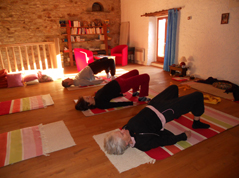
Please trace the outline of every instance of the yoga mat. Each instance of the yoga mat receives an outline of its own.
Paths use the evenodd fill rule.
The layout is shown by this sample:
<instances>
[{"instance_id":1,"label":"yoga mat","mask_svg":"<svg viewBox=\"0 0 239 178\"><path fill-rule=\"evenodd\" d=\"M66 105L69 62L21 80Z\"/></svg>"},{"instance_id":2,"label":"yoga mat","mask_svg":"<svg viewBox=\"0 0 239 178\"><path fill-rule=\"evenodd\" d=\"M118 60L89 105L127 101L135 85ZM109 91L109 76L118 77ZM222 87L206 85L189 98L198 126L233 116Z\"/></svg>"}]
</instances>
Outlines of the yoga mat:
<instances>
[{"instance_id":1,"label":"yoga mat","mask_svg":"<svg viewBox=\"0 0 239 178\"><path fill-rule=\"evenodd\" d=\"M205 106L205 111L201 118L202 122L210 124L210 129L193 129L192 127L193 119L193 115L190 113L181 116L181 117L170 122L165 124L165 129L169 130L175 134L179 134L187 130L191 130L192 134L190 138L185 141L180 141L173 145L155 148L145 152L146 154L154 160L161 160L171 156L179 152L200 142L216 135L222 132L239 124L239 118L232 116L214 109L209 107ZM126 154L127 156L122 155L116 156L112 156L105 153L106 155L119 172L123 172L145 163L144 158L141 160L137 157L145 157L145 155L141 155L136 153L138 156L131 157L130 155ZM103 144L104 136L109 132L102 134L93 137L98 144L104 153ZM135 165L134 160L135 157L137 158L137 165ZM136 149L131 147L130 152L131 155L131 149Z\"/></svg>"},{"instance_id":2,"label":"yoga mat","mask_svg":"<svg viewBox=\"0 0 239 178\"><path fill-rule=\"evenodd\" d=\"M108 112L115 111L117 110L126 108L135 106L143 104L145 104L148 102L140 102L138 101L138 97L132 97L132 90L131 90L127 92L125 92L123 97L121 97L115 98L110 101L115 102L119 102L128 101L132 101L136 103L135 105L119 107L106 109L101 109L97 108L93 109L89 109L85 111L82 111L82 113L86 116L92 116L98 114L100 114ZM157 93L150 89L149 90L149 96L147 97L152 98L157 94ZM74 101L76 104L78 100L76 99Z\"/></svg>"},{"instance_id":3,"label":"yoga mat","mask_svg":"<svg viewBox=\"0 0 239 178\"><path fill-rule=\"evenodd\" d=\"M0 115L4 115L9 114L26 111L43 108L54 104L54 103L49 93L46 95L41 95L29 97L12 100L0 102Z\"/></svg>"},{"instance_id":4,"label":"yoga mat","mask_svg":"<svg viewBox=\"0 0 239 178\"><path fill-rule=\"evenodd\" d=\"M110 79L106 80L108 79L104 79L104 81L102 83L94 85L80 86L76 86L72 85L69 87L67 87L67 91L68 89L69 91L81 89L93 87L105 85L110 81Z\"/></svg>"},{"instance_id":5,"label":"yoga mat","mask_svg":"<svg viewBox=\"0 0 239 178\"><path fill-rule=\"evenodd\" d=\"M233 100L234 100L233 94L231 93L225 93L225 90L220 89L213 86L209 84L202 83L196 82L185 82L181 84L186 85L188 85L193 88L206 93L212 94L212 95L221 97L226 99Z\"/></svg>"},{"instance_id":6,"label":"yoga mat","mask_svg":"<svg viewBox=\"0 0 239 178\"><path fill-rule=\"evenodd\" d=\"M201 116L200 120L205 123L210 124L210 128L208 129L193 129L192 127L193 119L193 115L190 113L183 115L178 119L176 119L168 123L166 123L165 128L175 134L178 134L183 132L186 130L191 130L192 134L190 138L185 141L181 141L175 144L175 145L160 147L151 150L146 152L148 155L157 160L159 160L164 159L177 153L178 152L183 150L200 142L218 134L222 132L239 124L239 118L232 116L214 109L207 106L205 106L205 111L203 115Z\"/></svg>"},{"instance_id":7,"label":"yoga mat","mask_svg":"<svg viewBox=\"0 0 239 178\"><path fill-rule=\"evenodd\" d=\"M76 145L70 133L65 125L63 121L56 122L44 125L41 124L36 126L29 127L8 132L0 134L0 167L6 166L10 164L16 163L20 161L43 155L47 155L52 152L64 149Z\"/></svg>"}]
</instances>

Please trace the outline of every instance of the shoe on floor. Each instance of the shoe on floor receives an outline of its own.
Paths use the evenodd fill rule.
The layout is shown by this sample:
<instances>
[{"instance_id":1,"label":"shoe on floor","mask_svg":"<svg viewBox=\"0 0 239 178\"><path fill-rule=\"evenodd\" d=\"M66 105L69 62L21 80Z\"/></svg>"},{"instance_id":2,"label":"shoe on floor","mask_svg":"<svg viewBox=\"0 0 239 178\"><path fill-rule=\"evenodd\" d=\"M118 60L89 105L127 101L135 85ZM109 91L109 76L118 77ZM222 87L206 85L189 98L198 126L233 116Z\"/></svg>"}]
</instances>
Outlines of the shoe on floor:
<instances>
[{"instance_id":1,"label":"shoe on floor","mask_svg":"<svg viewBox=\"0 0 239 178\"><path fill-rule=\"evenodd\" d=\"M138 101L148 102L152 99L145 97L140 97L139 96Z\"/></svg>"},{"instance_id":2,"label":"shoe on floor","mask_svg":"<svg viewBox=\"0 0 239 178\"><path fill-rule=\"evenodd\" d=\"M194 129L200 129L198 128L206 129L210 128L210 125L205 123L200 122L200 119L199 121L195 121L194 119L192 127Z\"/></svg>"}]
</instances>

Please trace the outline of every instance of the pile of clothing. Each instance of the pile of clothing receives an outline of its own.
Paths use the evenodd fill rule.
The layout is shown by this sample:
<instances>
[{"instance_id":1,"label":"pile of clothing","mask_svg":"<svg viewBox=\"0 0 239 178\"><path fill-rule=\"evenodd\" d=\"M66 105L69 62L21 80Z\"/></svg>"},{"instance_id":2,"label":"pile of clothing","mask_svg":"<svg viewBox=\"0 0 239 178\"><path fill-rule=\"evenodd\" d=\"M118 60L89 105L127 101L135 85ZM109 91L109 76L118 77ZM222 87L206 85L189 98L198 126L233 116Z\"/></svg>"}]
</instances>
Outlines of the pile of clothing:
<instances>
[{"instance_id":1,"label":"pile of clothing","mask_svg":"<svg viewBox=\"0 0 239 178\"><path fill-rule=\"evenodd\" d=\"M214 85L212 86L222 89L226 90L225 91L225 93L233 93L234 99L234 101L239 101L239 86L235 84L225 80L217 80L216 78L210 77L208 79L204 80L199 80L196 82L208 84Z\"/></svg>"},{"instance_id":2,"label":"pile of clothing","mask_svg":"<svg viewBox=\"0 0 239 178\"><path fill-rule=\"evenodd\" d=\"M0 88L7 88L8 86L7 77L8 71L5 69L1 70L0 71Z\"/></svg>"}]
</instances>

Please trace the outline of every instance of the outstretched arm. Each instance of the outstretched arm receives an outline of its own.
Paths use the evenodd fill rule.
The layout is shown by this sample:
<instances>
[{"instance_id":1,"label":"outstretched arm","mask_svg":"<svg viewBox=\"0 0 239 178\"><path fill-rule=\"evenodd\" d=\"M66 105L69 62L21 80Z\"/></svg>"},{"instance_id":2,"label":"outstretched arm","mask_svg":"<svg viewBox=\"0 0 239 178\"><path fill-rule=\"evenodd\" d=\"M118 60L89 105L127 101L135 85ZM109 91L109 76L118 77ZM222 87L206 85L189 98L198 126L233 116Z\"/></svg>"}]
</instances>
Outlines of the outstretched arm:
<instances>
[{"instance_id":1,"label":"outstretched arm","mask_svg":"<svg viewBox=\"0 0 239 178\"><path fill-rule=\"evenodd\" d=\"M187 131L178 135L175 135L169 131L165 129L164 131L161 131L159 135L150 134L146 134L138 135L137 138L135 147L143 151L147 151L153 148L158 148L156 147L162 146L173 145L177 143L178 141L187 140L187 134L190 138L191 132L189 131Z\"/></svg>"}]
</instances>

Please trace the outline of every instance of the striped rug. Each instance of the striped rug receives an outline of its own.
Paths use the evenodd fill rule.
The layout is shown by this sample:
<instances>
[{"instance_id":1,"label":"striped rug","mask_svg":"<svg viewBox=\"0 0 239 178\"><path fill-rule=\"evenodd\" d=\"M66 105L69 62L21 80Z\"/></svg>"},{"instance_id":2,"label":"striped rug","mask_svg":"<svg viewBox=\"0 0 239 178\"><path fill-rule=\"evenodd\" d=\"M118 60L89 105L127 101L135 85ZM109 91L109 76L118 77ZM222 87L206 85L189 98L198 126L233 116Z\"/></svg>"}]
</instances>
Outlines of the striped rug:
<instances>
[{"instance_id":1,"label":"striped rug","mask_svg":"<svg viewBox=\"0 0 239 178\"><path fill-rule=\"evenodd\" d=\"M26 111L43 108L49 105L55 104L54 103L49 93L46 95L41 95L29 97L17 99L6 101L0 102L0 115L12 114L14 113Z\"/></svg>"},{"instance_id":2,"label":"striped rug","mask_svg":"<svg viewBox=\"0 0 239 178\"><path fill-rule=\"evenodd\" d=\"M0 167L6 166L24 160L43 155L47 155L52 152L67 148L75 145L75 143L63 121L56 122L44 125L41 124L36 126L29 127L8 132L0 134Z\"/></svg>"},{"instance_id":3,"label":"striped rug","mask_svg":"<svg viewBox=\"0 0 239 178\"><path fill-rule=\"evenodd\" d=\"M21 161L27 159L38 156L43 155L42 143L41 136L39 129L39 126L32 126L34 127L30 127L0 134L0 167L1 167Z\"/></svg>"},{"instance_id":4,"label":"striped rug","mask_svg":"<svg viewBox=\"0 0 239 178\"><path fill-rule=\"evenodd\" d=\"M209 107L205 106L205 111L203 115L202 115L200 119L202 122L210 124L210 128L208 129L193 129L192 127L193 119L193 115L190 113L184 115L179 118L174 120L170 122L165 125L165 128L175 134L179 134L185 131L186 130L191 130L192 134L192 136L186 141L182 141L178 142L174 145L155 148L150 150L146 152L150 157L155 159L157 160L161 160L173 155L183 150L200 142L218 134L222 132L239 124L239 118L237 118Z\"/></svg>"}]
</instances>

